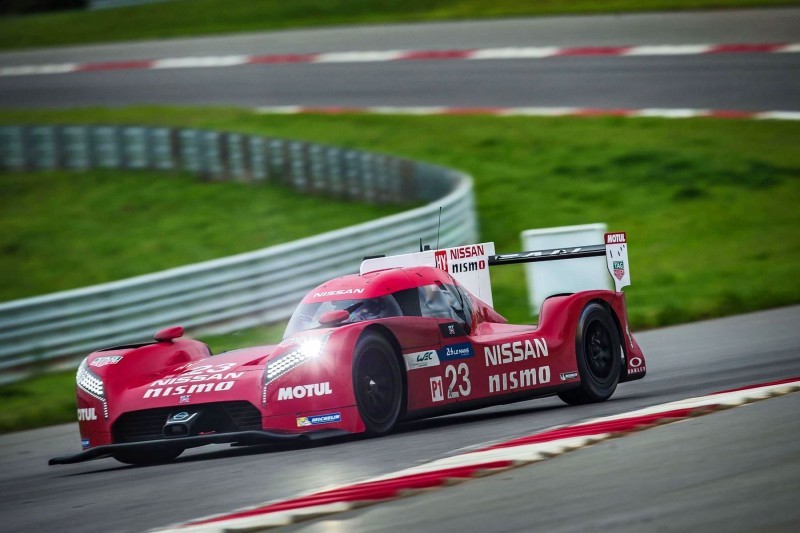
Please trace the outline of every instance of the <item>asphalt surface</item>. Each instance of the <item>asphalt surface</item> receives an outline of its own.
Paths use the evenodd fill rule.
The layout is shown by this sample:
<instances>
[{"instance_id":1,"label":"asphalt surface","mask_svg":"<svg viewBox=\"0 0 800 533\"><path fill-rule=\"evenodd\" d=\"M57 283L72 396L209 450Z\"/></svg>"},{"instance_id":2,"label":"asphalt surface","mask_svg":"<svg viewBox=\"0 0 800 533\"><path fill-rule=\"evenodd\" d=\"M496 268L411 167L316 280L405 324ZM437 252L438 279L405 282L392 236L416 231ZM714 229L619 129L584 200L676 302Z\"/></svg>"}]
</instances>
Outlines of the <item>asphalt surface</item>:
<instances>
[{"instance_id":1,"label":"asphalt surface","mask_svg":"<svg viewBox=\"0 0 800 533\"><path fill-rule=\"evenodd\" d=\"M0 531L139 531L294 495L333 484L348 483L434 460L464 449L602 415L608 415L739 386L800 375L800 361L798 357L800 306L645 332L636 335L648 359L648 376L643 380L621 385L612 399L602 404L569 408L554 397L410 423L381 439L346 439L305 448L266 447L239 449L216 446L193 450L169 465L136 468L122 465L110 459L53 467L46 466L49 457L79 450L78 431L74 424L0 436ZM649 493L632 494L628 505L643 508L653 505ZM615 459L619 472L629 472L625 458ZM431 531L439 527L433 522L419 529ZM576 452L564 457L565 462L584 452ZM703 445L693 447L691 453L702 453ZM533 501L543 487L529 493Z\"/></svg>"},{"instance_id":2,"label":"asphalt surface","mask_svg":"<svg viewBox=\"0 0 800 533\"><path fill-rule=\"evenodd\" d=\"M149 104L192 104L262 106L285 105L324 106L540 106L698 108L728 108L754 111L800 110L800 53L753 54L655 57L567 57L521 60L441 60L377 63L247 65L241 66L150 71L111 71L0 78L0 108ZM638 15L566 17L291 31L239 36L66 48L0 54L0 66L239 54L279 54L367 50L475 48L513 46L561 46L800 42L800 8Z\"/></svg>"},{"instance_id":3,"label":"asphalt surface","mask_svg":"<svg viewBox=\"0 0 800 533\"><path fill-rule=\"evenodd\" d=\"M755 43L795 42L798 37L798 21L800 8L778 8L693 12L574 16L432 23L377 25L279 31L226 36L190 38L36 49L0 53L0 66L49 63L149 59L172 57L242 54L278 54L327 52L357 50L448 49L518 46L565 46L669 44L730 43L738 42Z\"/></svg>"},{"instance_id":4,"label":"asphalt surface","mask_svg":"<svg viewBox=\"0 0 800 533\"><path fill-rule=\"evenodd\" d=\"M627 436L536 464L457 486L286 528L286 532L327 533L334 531L362 532L407 530L412 531L437 531L572 532L601 531L630 532L655 531L796 532L800 526L800 507L796 504L800 488L800 451L797 444L800 434L800 393L785 396Z\"/></svg>"}]
</instances>

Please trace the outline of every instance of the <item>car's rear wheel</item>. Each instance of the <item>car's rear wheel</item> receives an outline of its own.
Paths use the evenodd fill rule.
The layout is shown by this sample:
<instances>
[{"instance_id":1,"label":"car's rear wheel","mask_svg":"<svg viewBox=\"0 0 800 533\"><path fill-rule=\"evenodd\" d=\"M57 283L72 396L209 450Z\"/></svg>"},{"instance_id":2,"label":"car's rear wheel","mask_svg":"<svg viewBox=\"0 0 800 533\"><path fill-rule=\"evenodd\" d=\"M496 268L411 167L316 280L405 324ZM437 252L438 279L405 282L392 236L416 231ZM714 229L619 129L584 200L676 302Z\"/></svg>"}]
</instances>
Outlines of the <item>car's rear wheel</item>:
<instances>
[{"instance_id":1,"label":"car's rear wheel","mask_svg":"<svg viewBox=\"0 0 800 533\"><path fill-rule=\"evenodd\" d=\"M568 404L575 405L605 401L613 394L619 381L622 367L621 346L616 325L609 311L603 306L597 303L591 303L583 309L578 324L576 336L576 355L581 384L579 388L559 393L559 397Z\"/></svg>"},{"instance_id":2,"label":"car's rear wheel","mask_svg":"<svg viewBox=\"0 0 800 533\"><path fill-rule=\"evenodd\" d=\"M403 403L403 381L397 355L391 343L381 334L367 330L356 343L353 365L353 385L358 409L369 435L381 435L390 431L400 417Z\"/></svg>"},{"instance_id":3,"label":"car's rear wheel","mask_svg":"<svg viewBox=\"0 0 800 533\"><path fill-rule=\"evenodd\" d=\"M116 460L123 463L142 466L147 465L162 464L174 460L185 450L181 447L171 446L165 446L161 446L144 448L145 449L127 450L120 450L115 452L113 456Z\"/></svg>"}]
</instances>

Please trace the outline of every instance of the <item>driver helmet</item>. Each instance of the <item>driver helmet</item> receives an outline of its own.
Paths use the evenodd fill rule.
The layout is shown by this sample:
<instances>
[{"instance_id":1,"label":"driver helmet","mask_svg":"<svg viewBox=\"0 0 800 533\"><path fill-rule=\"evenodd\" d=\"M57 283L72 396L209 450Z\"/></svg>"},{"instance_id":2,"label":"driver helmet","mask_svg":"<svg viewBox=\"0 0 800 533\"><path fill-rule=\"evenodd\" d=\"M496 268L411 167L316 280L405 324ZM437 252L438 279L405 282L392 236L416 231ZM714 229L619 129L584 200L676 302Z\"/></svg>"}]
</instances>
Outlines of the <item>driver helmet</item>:
<instances>
[{"instance_id":1,"label":"driver helmet","mask_svg":"<svg viewBox=\"0 0 800 533\"><path fill-rule=\"evenodd\" d=\"M379 318L382 316L383 306L381 301L377 298L363 300L363 303L354 310L351 315L351 319L354 321L361 321Z\"/></svg>"}]
</instances>

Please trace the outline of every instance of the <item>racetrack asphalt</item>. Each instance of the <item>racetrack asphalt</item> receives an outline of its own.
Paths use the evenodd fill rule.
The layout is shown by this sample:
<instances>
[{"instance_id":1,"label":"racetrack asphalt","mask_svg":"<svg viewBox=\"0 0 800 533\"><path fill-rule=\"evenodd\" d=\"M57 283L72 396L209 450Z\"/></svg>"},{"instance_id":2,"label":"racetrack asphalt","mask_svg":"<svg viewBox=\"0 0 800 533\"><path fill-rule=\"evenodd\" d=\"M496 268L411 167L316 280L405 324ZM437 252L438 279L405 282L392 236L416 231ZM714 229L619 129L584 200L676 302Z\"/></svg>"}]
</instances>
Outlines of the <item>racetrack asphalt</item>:
<instances>
[{"instance_id":1,"label":"racetrack asphalt","mask_svg":"<svg viewBox=\"0 0 800 533\"><path fill-rule=\"evenodd\" d=\"M429 61L323 64L280 64L146 71L109 71L0 78L0 107L62 107L96 105L163 104L192 104L258 106L289 105L322 106L542 106L700 108L759 110L800 110L800 54L751 54L651 57L561 57L533 60ZM511 46L582 46L800 42L800 8L779 9L566 17L287 31L264 34L0 53L0 66L73 62L117 61L236 54L279 54L367 50L477 48Z\"/></svg>"},{"instance_id":2,"label":"racetrack asphalt","mask_svg":"<svg viewBox=\"0 0 800 533\"><path fill-rule=\"evenodd\" d=\"M800 394L794 394L638 433L542 462L468 483L322 519L301 523L284 530L308 533L395 531L399 530L424 531L446 531L493 531L516 532L543 531L554 533L597 531L635 532L654 531L796 532L800 523L800 507L796 504L800 488L800 455L797 444L800 433Z\"/></svg>"},{"instance_id":3,"label":"racetrack asphalt","mask_svg":"<svg viewBox=\"0 0 800 533\"><path fill-rule=\"evenodd\" d=\"M75 423L0 436L0 528L10 531L140 531L297 494L330 485L348 483L451 455L457 451L519 436L551 427L745 385L800 375L800 361L796 351L800 338L796 325L800 319L800 305L759 313L644 332L636 335L648 359L648 375L643 380L621 385L610 402L570 408L554 397L404 424L396 433L380 439L350 438L303 448L288 447L228 448L220 445L190 451L172 464L140 468L124 466L111 459L54 467L46 466L47 458L80 449ZM643 490L630 504L645 509L654 504ZM682 446L691 453L702 453L703 442L695 442L696 446ZM625 459L616 459L622 477L635 470L625 470ZM567 461L584 453L582 449L557 460ZM421 530L438 530L434 521L426 528L420 525ZM699 424L721 415L714 414L699 419ZM598 446L623 446L621 441ZM774 444L781 448L781 435ZM536 470L540 464L524 468ZM532 500L538 492L531 489Z\"/></svg>"},{"instance_id":4,"label":"racetrack asphalt","mask_svg":"<svg viewBox=\"0 0 800 533\"><path fill-rule=\"evenodd\" d=\"M650 331L636 335L648 358L647 378L621 386L610 402L570 408L553 397L406 424L393 434L381 439L347 439L306 447L265 447L238 449L216 446L189 451L172 464L140 468L124 466L110 459L48 468L47 458L80 450L75 423L0 436L0 531L140 531L386 473L443 457L461 450L551 427L749 384L799 375L800 307L788 308ZM753 530L800 530L800 519L785 498L797 495L797 394L612 441L488 479L303 526L313 531L386 529L413 527L423 531L461 529L466 531L551 529L676 530L698 529ZM285 65L166 71L106 72L0 79L0 107L52 107L144 103L265 105L372 105L676 107L800 110L800 55L746 54L652 58L622 57L549 58L545 61L445 61L336 65ZM800 41L800 9L534 19L315 30L0 54L0 65L155 58L194 55L293 53L410 48L427 49L510 46L570 46ZM756 516L776 519L758 523Z\"/></svg>"}]
</instances>

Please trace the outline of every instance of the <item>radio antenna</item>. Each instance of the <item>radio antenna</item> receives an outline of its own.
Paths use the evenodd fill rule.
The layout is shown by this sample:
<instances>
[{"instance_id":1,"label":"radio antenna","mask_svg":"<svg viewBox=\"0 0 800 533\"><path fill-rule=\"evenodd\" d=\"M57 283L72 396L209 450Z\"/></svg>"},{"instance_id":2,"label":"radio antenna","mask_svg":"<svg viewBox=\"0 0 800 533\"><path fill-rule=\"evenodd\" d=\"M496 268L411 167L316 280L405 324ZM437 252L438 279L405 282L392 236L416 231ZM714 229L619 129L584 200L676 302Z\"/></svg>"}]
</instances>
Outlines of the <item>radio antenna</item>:
<instances>
[{"instance_id":1,"label":"radio antenna","mask_svg":"<svg viewBox=\"0 0 800 533\"><path fill-rule=\"evenodd\" d=\"M419 240L419 251L422 252L423 250L423 242L421 237Z\"/></svg>"},{"instance_id":2,"label":"radio antenna","mask_svg":"<svg viewBox=\"0 0 800 533\"><path fill-rule=\"evenodd\" d=\"M439 214L437 231L437 235L436 250L440 249L439 248L439 240L441 224L442 207L440 205Z\"/></svg>"}]
</instances>

